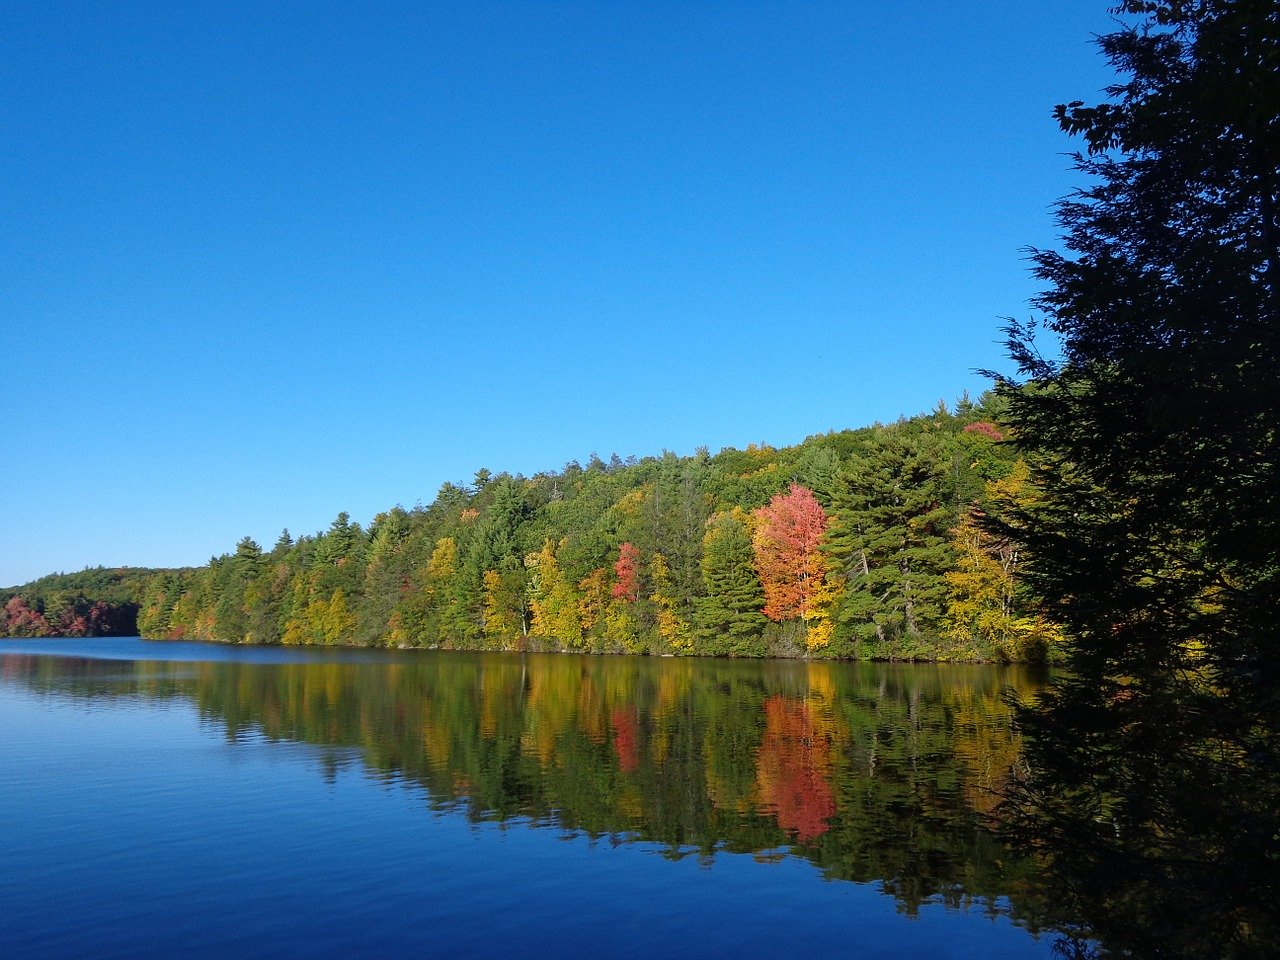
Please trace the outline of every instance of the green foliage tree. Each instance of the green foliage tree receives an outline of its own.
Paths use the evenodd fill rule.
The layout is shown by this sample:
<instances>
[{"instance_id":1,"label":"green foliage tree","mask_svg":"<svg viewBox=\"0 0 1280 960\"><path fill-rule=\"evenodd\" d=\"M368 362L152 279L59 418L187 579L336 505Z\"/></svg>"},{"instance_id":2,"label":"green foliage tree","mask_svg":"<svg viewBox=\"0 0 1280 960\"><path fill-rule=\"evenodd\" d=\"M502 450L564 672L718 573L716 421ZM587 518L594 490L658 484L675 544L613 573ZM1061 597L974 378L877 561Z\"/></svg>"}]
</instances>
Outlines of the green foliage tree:
<instances>
[{"instance_id":1,"label":"green foliage tree","mask_svg":"<svg viewBox=\"0 0 1280 960\"><path fill-rule=\"evenodd\" d=\"M755 571L751 532L752 519L745 511L739 509L718 514L708 523L704 538L702 561L703 595L697 602L696 630L707 653L762 656L765 652L762 635L765 624L763 588Z\"/></svg>"},{"instance_id":2,"label":"green foliage tree","mask_svg":"<svg viewBox=\"0 0 1280 960\"><path fill-rule=\"evenodd\" d=\"M862 457L849 462L833 504L834 517L826 548L835 573L846 585L835 614L841 639L857 654L878 657L913 658L936 656L940 651L935 639L947 590L943 576L952 561L948 530L954 519L947 483L951 462L943 439L929 429L909 431L901 427L884 432Z\"/></svg>"}]
</instances>

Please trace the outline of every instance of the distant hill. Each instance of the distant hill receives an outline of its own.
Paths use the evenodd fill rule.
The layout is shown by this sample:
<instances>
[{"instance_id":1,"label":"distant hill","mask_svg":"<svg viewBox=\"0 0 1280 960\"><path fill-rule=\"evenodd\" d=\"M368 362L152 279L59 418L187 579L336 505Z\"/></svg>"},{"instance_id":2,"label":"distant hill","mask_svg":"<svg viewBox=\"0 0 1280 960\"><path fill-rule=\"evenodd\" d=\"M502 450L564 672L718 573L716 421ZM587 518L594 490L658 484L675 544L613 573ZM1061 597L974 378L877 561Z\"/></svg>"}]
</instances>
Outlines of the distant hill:
<instances>
[{"instance_id":1,"label":"distant hill","mask_svg":"<svg viewBox=\"0 0 1280 960\"><path fill-rule=\"evenodd\" d=\"M157 575L183 573L181 569L123 567L109 568L100 566L76 572L50 574L25 584L0 589L0 636L79 636L132 635L137 633L137 616L146 587Z\"/></svg>"}]
</instances>

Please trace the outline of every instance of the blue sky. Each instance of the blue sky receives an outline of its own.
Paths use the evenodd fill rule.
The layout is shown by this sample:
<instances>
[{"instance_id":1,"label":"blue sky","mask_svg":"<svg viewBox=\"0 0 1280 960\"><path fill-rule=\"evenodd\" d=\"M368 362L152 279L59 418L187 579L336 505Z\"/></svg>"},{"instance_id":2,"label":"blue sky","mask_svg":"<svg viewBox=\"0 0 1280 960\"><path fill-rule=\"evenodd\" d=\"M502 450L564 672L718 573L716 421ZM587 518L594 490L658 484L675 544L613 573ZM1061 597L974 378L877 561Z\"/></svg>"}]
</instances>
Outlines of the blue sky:
<instances>
[{"instance_id":1,"label":"blue sky","mask_svg":"<svg viewBox=\"0 0 1280 960\"><path fill-rule=\"evenodd\" d=\"M1054 243L1051 203L1077 184L1050 112L1055 102L1094 98L1111 77L1089 38L1110 26L1105 2L846 3L419 3L13 4L0 13L0 316L9 346L2 399L11 450L1 483L0 585L87 565L199 565L248 534L269 545L284 526L299 534L323 528L342 509L363 523L394 504L428 503L444 480L467 481L478 467L530 473L589 457L798 442L807 435L895 418L985 387L975 368L1001 366L1000 318L1029 313L1025 247Z\"/></svg>"}]
</instances>

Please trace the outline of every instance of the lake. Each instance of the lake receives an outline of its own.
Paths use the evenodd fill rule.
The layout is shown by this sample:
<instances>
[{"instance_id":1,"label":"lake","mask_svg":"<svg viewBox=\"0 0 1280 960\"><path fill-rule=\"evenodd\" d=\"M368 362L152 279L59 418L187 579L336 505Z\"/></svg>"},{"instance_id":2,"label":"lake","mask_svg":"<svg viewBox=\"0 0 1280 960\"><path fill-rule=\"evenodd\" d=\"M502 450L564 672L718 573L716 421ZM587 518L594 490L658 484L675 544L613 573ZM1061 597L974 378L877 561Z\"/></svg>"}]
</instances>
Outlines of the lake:
<instances>
[{"instance_id":1,"label":"lake","mask_svg":"<svg viewBox=\"0 0 1280 960\"><path fill-rule=\"evenodd\" d=\"M0 791L0 957L654 957L1051 957L1055 935L1043 929L1032 867L1003 846L986 824L1019 753L1005 692L1034 693L1042 679L1019 668L243 647L114 639L0 641Z\"/></svg>"}]
</instances>

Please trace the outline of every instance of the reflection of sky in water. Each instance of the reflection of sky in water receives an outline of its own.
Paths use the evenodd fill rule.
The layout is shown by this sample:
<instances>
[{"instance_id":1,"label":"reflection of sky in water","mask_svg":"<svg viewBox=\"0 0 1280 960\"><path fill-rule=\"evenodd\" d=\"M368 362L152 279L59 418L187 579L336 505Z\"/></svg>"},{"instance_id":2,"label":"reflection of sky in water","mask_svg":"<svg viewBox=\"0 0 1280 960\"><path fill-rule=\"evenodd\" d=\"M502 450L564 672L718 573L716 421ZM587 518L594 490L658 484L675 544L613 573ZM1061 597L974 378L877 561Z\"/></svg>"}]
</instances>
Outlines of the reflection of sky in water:
<instances>
[{"instance_id":1,"label":"reflection of sky in water","mask_svg":"<svg viewBox=\"0 0 1280 960\"><path fill-rule=\"evenodd\" d=\"M845 843L844 806L864 800L842 763L858 730L842 732L822 717L824 701L762 690L755 729L735 732L727 719L687 718L689 711L724 711L723 677L759 682L767 666L667 670L663 665L607 667L594 657L572 703L557 682L576 673L572 658L544 658L557 673L492 687L492 701L469 698L479 673L439 674L439 666L475 667L483 658L419 657L424 673L404 675L399 657L360 667L140 664L135 672L82 660L0 656L0 817L15 828L0 860L0 895L14 921L0 927L0 954L11 956L347 956L397 953L413 956L753 956L1048 957L1050 947L986 908L947 909L930 893L913 918L875 883L830 882L821 857L788 855L790 842ZM418 723L434 710L458 726L448 738L448 757L422 742ZM690 774L704 766L724 781L719 805ZM493 766L511 782L505 794L477 781ZM864 697L875 691L843 687L839 669L830 696ZM552 716L566 718L555 738L545 739ZM805 806L804 789L817 790L822 806Z\"/></svg>"},{"instance_id":2,"label":"reflection of sky in water","mask_svg":"<svg viewBox=\"0 0 1280 960\"><path fill-rule=\"evenodd\" d=\"M25 653L65 657L136 661L187 662L234 662L272 664L320 662L361 663L384 663L401 659L411 660L416 653L355 648L316 649L273 646L232 645L198 642L145 640L136 638L98 637L92 638L19 639L0 639L0 655Z\"/></svg>"}]
</instances>

